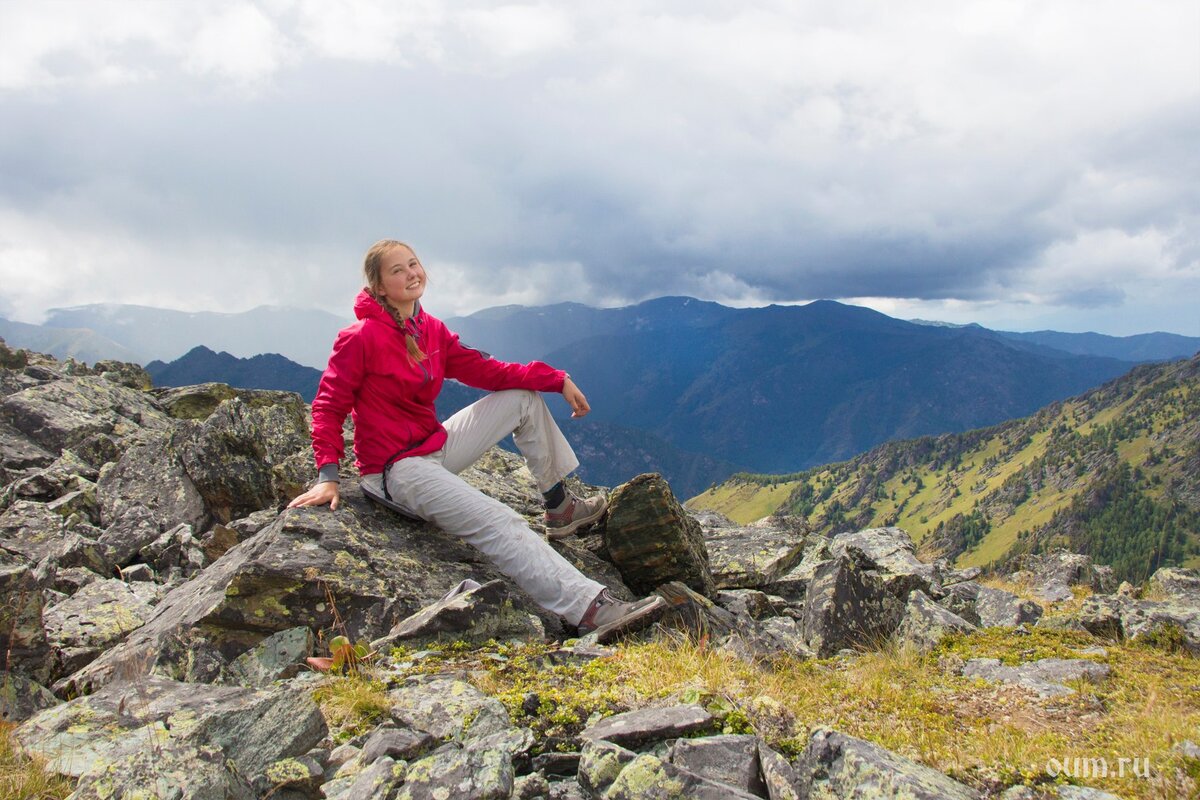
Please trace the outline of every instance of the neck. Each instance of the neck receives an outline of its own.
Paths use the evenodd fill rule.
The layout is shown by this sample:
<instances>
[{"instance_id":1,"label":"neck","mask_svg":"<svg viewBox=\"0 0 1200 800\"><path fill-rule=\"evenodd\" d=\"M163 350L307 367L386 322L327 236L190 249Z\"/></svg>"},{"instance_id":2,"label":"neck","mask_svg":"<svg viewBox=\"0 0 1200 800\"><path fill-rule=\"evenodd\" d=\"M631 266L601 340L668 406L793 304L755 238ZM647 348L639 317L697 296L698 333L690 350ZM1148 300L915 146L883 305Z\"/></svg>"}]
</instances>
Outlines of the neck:
<instances>
[{"instance_id":1,"label":"neck","mask_svg":"<svg viewBox=\"0 0 1200 800\"><path fill-rule=\"evenodd\" d=\"M406 303L394 303L389 300L383 300L387 305L396 312L401 319L406 320L414 316L416 307L416 301L410 301Z\"/></svg>"}]
</instances>

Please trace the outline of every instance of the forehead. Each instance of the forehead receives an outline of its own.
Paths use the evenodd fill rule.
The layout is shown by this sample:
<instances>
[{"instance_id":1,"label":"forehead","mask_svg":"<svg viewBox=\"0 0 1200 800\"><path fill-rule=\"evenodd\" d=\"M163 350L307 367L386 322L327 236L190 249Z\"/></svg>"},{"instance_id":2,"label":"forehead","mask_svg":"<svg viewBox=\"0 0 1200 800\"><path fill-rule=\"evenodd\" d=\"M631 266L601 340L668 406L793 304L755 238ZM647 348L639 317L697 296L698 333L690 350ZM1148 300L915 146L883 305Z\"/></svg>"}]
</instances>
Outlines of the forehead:
<instances>
[{"instance_id":1,"label":"forehead","mask_svg":"<svg viewBox=\"0 0 1200 800\"><path fill-rule=\"evenodd\" d=\"M382 261L384 265L406 264L417 259L412 250L403 245L396 245L388 250L383 256Z\"/></svg>"}]
</instances>

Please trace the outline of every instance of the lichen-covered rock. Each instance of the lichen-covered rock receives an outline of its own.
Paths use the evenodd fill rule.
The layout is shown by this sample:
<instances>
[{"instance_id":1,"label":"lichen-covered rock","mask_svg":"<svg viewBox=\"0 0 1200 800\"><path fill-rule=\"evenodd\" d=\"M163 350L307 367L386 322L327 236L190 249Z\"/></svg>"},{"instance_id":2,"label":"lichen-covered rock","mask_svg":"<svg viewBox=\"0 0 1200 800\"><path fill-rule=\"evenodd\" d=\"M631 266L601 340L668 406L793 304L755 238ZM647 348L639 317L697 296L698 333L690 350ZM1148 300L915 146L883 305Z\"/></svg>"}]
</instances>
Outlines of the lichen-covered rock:
<instances>
[{"instance_id":1,"label":"lichen-covered rock","mask_svg":"<svg viewBox=\"0 0 1200 800\"><path fill-rule=\"evenodd\" d=\"M691 739L678 739L672 747L668 761L676 766L709 780L728 785L748 794L762 797L766 795L766 786L762 780L758 752L759 739L752 735L721 735Z\"/></svg>"},{"instance_id":2,"label":"lichen-covered rock","mask_svg":"<svg viewBox=\"0 0 1200 800\"><path fill-rule=\"evenodd\" d=\"M304 755L327 733L326 725L307 687L283 685L263 692L243 688L189 684L155 678L143 678L134 683L109 685L98 692L40 712L16 729L16 740L25 751L48 759L48 770L71 776L95 773L143 751L168 750L177 745L198 748L219 748L245 779L252 781L264 773L267 767L280 759Z\"/></svg>"},{"instance_id":3,"label":"lichen-covered rock","mask_svg":"<svg viewBox=\"0 0 1200 800\"><path fill-rule=\"evenodd\" d=\"M237 396L220 404L209 416L199 423L181 423L171 440L172 448L179 453L183 468L203 499L207 511L212 519L224 523L270 506L279 506L302 491L311 476L309 427L304 403L296 393L261 390L242 390Z\"/></svg>"},{"instance_id":4,"label":"lichen-covered rock","mask_svg":"<svg viewBox=\"0 0 1200 800\"><path fill-rule=\"evenodd\" d=\"M48 450L37 445L11 426L0 420L0 484L7 484L50 464L55 460L56 456ZM3 377L4 373L0 370L0 396L5 395Z\"/></svg>"},{"instance_id":5,"label":"lichen-covered rock","mask_svg":"<svg viewBox=\"0 0 1200 800\"><path fill-rule=\"evenodd\" d=\"M91 661L103 650L122 640L125 636L142 625L149 618L156 595L156 588L150 583L129 584L117 579L99 579L88 584L66 600L45 610L43 616L43 623L51 646L57 654L59 663L57 675L72 673Z\"/></svg>"},{"instance_id":6,"label":"lichen-covered rock","mask_svg":"<svg viewBox=\"0 0 1200 800\"><path fill-rule=\"evenodd\" d=\"M511 721L505 707L497 700L487 696L469 684L455 679L442 677L424 678L411 678L403 685L389 692L393 717L408 727L428 733L438 739L466 741L511 729Z\"/></svg>"},{"instance_id":7,"label":"lichen-covered rock","mask_svg":"<svg viewBox=\"0 0 1200 800\"><path fill-rule=\"evenodd\" d=\"M1021 624L1036 624L1043 614L1042 607L1030 600L1025 600L1010 592L980 585L975 601L974 608L979 620L979 627L1015 627Z\"/></svg>"},{"instance_id":8,"label":"lichen-covered rock","mask_svg":"<svg viewBox=\"0 0 1200 800\"><path fill-rule=\"evenodd\" d=\"M0 604L0 653L4 654L5 663L8 668L40 683L48 682L52 673L52 654L43 624L43 597L32 569L18 563L16 555L0 550L0 597L5 598Z\"/></svg>"},{"instance_id":9,"label":"lichen-covered rock","mask_svg":"<svg viewBox=\"0 0 1200 800\"><path fill-rule=\"evenodd\" d=\"M55 453L71 448L97 433L123 438L144 430L161 431L170 428L170 418L156 405L148 394L96 376L81 376L61 379L31 387L7 396L0 400L0 419L46 450Z\"/></svg>"},{"instance_id":10,"label":"lichen-covered rock","mask_svg":"<svg viewBox=\"0 0 1200 800\"><path fill-rule=\"evenodd\" d=\"M943 637L951 633L975 631L975 626L964 619L939 605L920 590L914 590L909 596L903 618L896 631L896 640L914 645L918 650L927 651L933 649Z\"/></svg>"},{"instance_id":11,"label":"lichen-covered rock","mask_svg":"<svg viewBox=\"0 0 1200 800\"><path fill-rule=\"evenodd\" d=\"M514 607L504 581L494 580L482 585L472 580L466 580L437 602L398 623L382 638L372 643L372 649L383 651L402 642L414 646L446 640L480 643L490 640L536 640L544 637L544 630L536 617Z\"/></svg>"},{"instance_id":12,"label":"lichen-covered rock","mask_svg":"<svg viewBox=\"0 0 1200 800\"><path fill-rule=\"evenodd\" d=\"M1077 585L1087 586L1098 593L1110 593L1116 590L1117 582L1111 567L1095 564L1089 555L1059 551L1042 554L1026 554L1015 559L1012 565L1015 571L1009 577L1016 582L1028 583L1044 595L1057 593L1059 589Z\"/></svg>"},{"instance_id":13,"label":"lichen-covered rock","mask_svg":"<svg viewBox=\"0 0 1200 800\"><path fill-rule=\"evenodd\" d=\"M285 790L291 790L307 797L320 797L319 788L325 771L318 761L307 754L303 756L284 758L270 764L255 783L254 788L260 796L276 797Z\"/></svg>"},{"instance_id":14,"label":"lichen-covered rock","mask_svg":"<svg viewBox=\"0 0 1200 800\"><path fill-rule=\"evenodd\" d=\"M1162 567L1155 571L1147 582L1145 589L1145 595L1165 599L1182 606L1200 608L1200 570L1175 567Z\"/></svg>"},{"instance_id":15,"label":"lichen-covered rock","mask_svg":"<svg viewBox=\"0 0 1200 800\"><path fill-rule=\"evenodd\" d=\"M602 797L618 776L624 767L637 757L636 753L610 741L584 738L581 752L577 777L579 785L586 796L593 798Z\"/></svg>"},{"instance_id":16,"label":"lichen-covered rock","mask_svg":"<svg viewBox=\"0 0 1200 800\"><path fill-rule=\"evenodd\" d=\"M645 752L623 767L603 796L607 800L749 800L757 797L732 786L710 780Z\"/></svg>"},{"instance_id":17,"label":"lichen-covered rock","mask_svg":"<svg viewBox=\"0 0 1200 800\"><path fill-rule=\"evenodd\" d=\"M111 761L100 763L81 776L71 800L110 800L114 798L171 798L175 800L254 800L258 795L238 772L220 748L187 742L167 741L150 740L114 755Z\"/></svg>"},{"instance_id":18,"label":"lichen-covered rock","mask_svg":"<svg viewBox=\"0 0 1200 800\"><path fill-rule=\"evenodd\" d=\"M716 589L710 570L709 558L700 526L678 503L665 480L658 474L651 473L638 476L614 490L609 501L609 510L604 529L604 540L611 559L621 572L625 582L636 594L647 594L666 582L679 581L705 596L712 596Z\"/></svg>"},{"instance_id":19,"label":"lichen-covered rock","mask_svg":"<svg viewBox=\"0 0 1200 800\"><path fill-rule=\"evenodd\" d=\"M758 748L759 760L762 780L766 787L766 797L770 800L800 800L797 777L793 768L781 755L760 741Z\"/></svg>"},{"instance_id":20,"label":"lichen-covered rock","mask_svg":"<svg viewBox=\"0 0 1200 800\"><path fill-rule=\"evenodd\" d=\"M173 418L201 421L209 417L222 402L238 397L239 391L224 383L209 382L182 387L166 387L153 391L159 404Z\"/></svg>"},{"instance_id":21,"label":"lichen-covered rock","mask_svg":"<svg viewBox=\"0 0 1200 800\"><path fill-rule=\"evenodd\" d=\"M1086 630L1094 635L1117 639L1134 640L1164 636L1179 639L1179 644L1193 654L1200 654L1200 608L1167 601L1137 600L1119 595L1094 595L1085 599L1078 611L1057 620L1058 625Z\"/></svg>"},{"instance_id":22,"label":"lichen-covered rock","mask_svg":"<svg viewBox=\"0 0 1200 800\"><path fill-rule=\"evenodd\" d=\"M379 727L370 734L363 745L360 758L362 763L369 764L382 757L386 756L398 761L410 761L419 757L429 750L437 740L431 734L406 728L386 727Z\"/></svg>"},{"instance_id":23,"label":"lichen-covered rock","mask_svg":"<svg viewBox=\"0 0 1200 800\"><path fill-rule=\"evenodd\" d=\"M6 507L15 499L36 500L47 503L72 492L89 490L94 501L95 488L94 484L99 472L91 465L68 450L63 452L54 462L13 482L0 493L0 508Z\"/></svg>"},{"instance_id":24,"label":"lichen-covered rock","mask_svg":"<svg viewBox=\"0 0 1200 800\"><path fill-rule=\"evenodd\" d=\"M520 776L515 778L511 797L515 800L549 800L551 791L550 784L546 777L538 772Z\"/></svg>"},{"instance_id":25,"label":"lichen-covered rock","mask_svg":"<svg viewBox=\"0 0 1200 800\"><path fill-rule=\"evenodd\" d=\"M810 649L820 657L829 657L844 648L876 647L894 633L904 612L905 604L894 595L880 574L870 568L875 565L856 548L847 546L839 555L817 568L805 596L801 628Z\"/></svg>"},{"instance_id":26,"label":"lichen-covered rock","mask_svg":"<svg viewBox=\"0 0 1200 800\"><path fill-rule=\"evenodd\" d=\"M904 798L911 800L979 800L981 793L929 767L919 764L872 743L820 726L812 732L805 749L794 764L801 798L830 798L871 797Z\"/></svg>"},{"instance_id":27,"label":"lichen-covered rock","mask_svg":"<svg viewBox=\"0 0 1200 800\"><path fill-rule=\"evenodd\" d=\"M0 672L0 721L11 723L21 722L41 711L59 703L58 699L47 689L39 683L11 671Z\"/></svg>"},{"instance_id":28,"label":"lichen-covered rock","mask_svg":"<svg viewBox=\"0 0 1200 800\"><path fill-rule=\"evenodd\" d=\"M409 764L404 782L395 793L396 800L440 800L444 798L461 798L465 800L502 800L510 797L513 791L514 775L512 764L504 751L470 746L462 747L456 744L447 744L424 758Z\"/></svg>"},{"instance_id":29,"label":"lichen-covered rock","mask_svg":"<svg viewBox=\"0 0 1200 800\"><path fill-rule=\"evenodd\" d=\"M719 605L735 614L741 614L756 620L779 615L780 611L776 604L766 593L751 589L718 590L715 600Z\"/></svg>"},{"instance_id":30,"label":"lichen-covered rock","mask_svg":"<svg viewBox=\"0 0 1200 800\"><path fill-rule=\"evenodd\" d=\"M1098 683L1109 675L1109 668L1105 665L1084 659L1070 659L1048 658L1016 666L1003 666L997 658L977 658L967 661L962 670L963 677L977 677L989 682L1017 685L1035 691L1041 699L1073 694L1074 690L1065 685L1063 681L1084 679Z\"/></svg>"},{"instance_id":31,"label":"lichen-covered rock","mask_svg":"<svg viewBox=\"0 0 1200 800\"><path fill-rule=\"evenodd\" d=\"M638 746L643 744L711 730L715 724L713 715L698 705L678 705L669 707L639 709L607 717L586 728L581 734L581 738L588 740L604 740L625 746Z\"/></svg>"},{"instance_id":32,"label":"lichen-covered rock","mask_svg":"<svg viewBox=\"0 0 1200 800\"><path fill-rule=\"evenodd\" d=\"M141 522L148 516L159 533L181 524L187 524L198 530L204 530L208 515L203 499L184 467L179 452L172 444L170 432L165 431L127 448L119 460L101 471L97 487L102 526L106 528L124 528Z\"/></svg>"},{"instance_id":33,"label":"lichen-covered rock","mask_svg":"<svg viewBox=\"0 0 1200 800\"><path fill-rule=\"evenodd\" d=\"M306 627L297 627L275 633L232 661L223 676L225 681L263 689L276 681L294 677L301 669L305 658L314 652L315 642L312 631Z\"/></svg>"},{"instance_id":34,"label":"lichen-covered rock","mask_svg":"<svg viewBox=\"0 0 1200 800\"><path fill-rule=\"evenodd\" d=\"M829 545L831 558L855 549L865 559L865 564L879 575L884 584L901 602L905 601L909 592L917 588L934 598L942 596L942 577L937 565L923 562L915 556L915 546L907 532L895 527L863 529L859 531L838 534L832 538Z\"/></svg>"},{"instance_id":35,"label":"lichen-covered rock","mask_svg":"<svg viewBox=\"0 0 1200 800\"><path fill-rule=\"evenodd\" d=\"M340 509L300 508L286 511L252 537L233 548L196 577L172 590L156 607L153 617L127 640L89 665L71 682L80 691L108 682L116 663L132 661L152 669L157 664L165 641L188 630L193 637L206 638L229 661L272 633L300 626L332 633L334 622L334 602L351 640L373 640L468 577L487 580L502 576L475 551L462 541L427 524L405 519L364 499L357 485L344 485ZM511 595L515 607L525 611L538 609L532 601L514 588Z\"/></svg>"},{"instance_id":36,"label":"lichen-covered rock","mask_svg":"<svg viewBox=\"0 0 1200 800\"><path fill-rule=\"evenodd\" d=\"M393 797L396 787L404 780L407 773L407 763L384 756L378 759L361 771L350 777L340 778L323 786L323 796L329 800L388 800Z\"/></svg>"},{"instance_id":37,"label":"lichen-covered rock","mask_svg":"<svg viewBox=\"0 0 1200 800\"><path fill-rule=\"evenodd\" d=\"M794 517L768 517L745 526L702 527L711 570L716 587L720 589L737 588L758 588L775 582L794 567L800 560L804 549L806 529L801 519Z\"/></svg>"}]
</instances>

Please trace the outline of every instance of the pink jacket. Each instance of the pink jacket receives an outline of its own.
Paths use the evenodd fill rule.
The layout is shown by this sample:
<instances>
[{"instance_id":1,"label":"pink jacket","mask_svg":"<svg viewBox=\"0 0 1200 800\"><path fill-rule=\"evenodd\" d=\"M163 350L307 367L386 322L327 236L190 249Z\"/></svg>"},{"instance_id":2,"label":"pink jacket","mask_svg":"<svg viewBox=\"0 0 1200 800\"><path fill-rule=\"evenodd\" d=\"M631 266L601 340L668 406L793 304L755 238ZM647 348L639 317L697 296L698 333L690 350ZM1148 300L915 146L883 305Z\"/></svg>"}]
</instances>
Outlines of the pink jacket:
<instances>
[{"instance_id":1,"label":"pink jacket","mask_svg":"<svg viewBox=\"0 0 1200 800\"><path fill-rule=\"evenodd\" d=\"M366 289L357 296L354 309L358 322L339 332L312 406L312 438L317 467L325 478L344 454L342 426L347 413L353 413L355 461L361 474L380 473L386 465L396 459L433 453L443 446L447 434L435 415L434 402L445 378L454 378L465 384L486 390L519 389L560 392L567 373L537 361L522 365L498 361L467 346L439 320L417 306L414 316L406 321L406 332L413 334L427 359L417 363L407 352L404 333Z\"/></svg>"}]
</instances>

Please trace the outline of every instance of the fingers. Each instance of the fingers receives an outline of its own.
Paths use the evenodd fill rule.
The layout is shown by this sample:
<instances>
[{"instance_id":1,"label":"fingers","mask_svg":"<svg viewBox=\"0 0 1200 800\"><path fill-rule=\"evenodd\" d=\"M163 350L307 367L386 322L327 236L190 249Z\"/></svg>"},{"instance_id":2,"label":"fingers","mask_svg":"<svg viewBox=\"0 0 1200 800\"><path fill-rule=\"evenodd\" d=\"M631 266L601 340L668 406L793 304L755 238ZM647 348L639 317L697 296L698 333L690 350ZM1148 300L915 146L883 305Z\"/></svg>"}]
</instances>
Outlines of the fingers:
<instances>
[{"instance_id":1,"label":"fingers","mask_svg":"<svg viewBox=\"0 0 1200 800\"><path fill-rule=\"evenodd\" d=\"M318 505L330 504L332 510L336 510L340 502L339 490L336 483L329 482L320 484L297 496L288 504L288 508L304 507Z\"/></svg>"}]
</instances>

